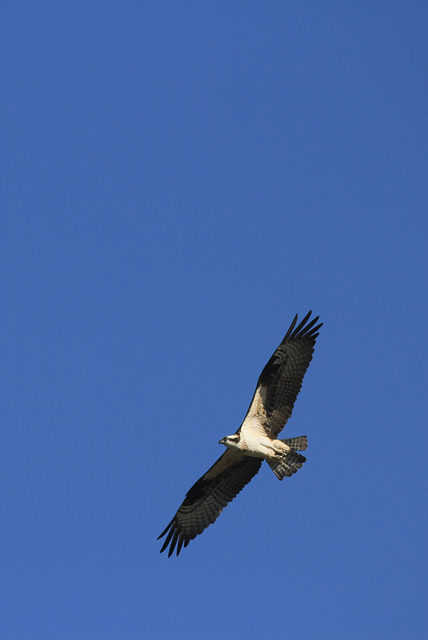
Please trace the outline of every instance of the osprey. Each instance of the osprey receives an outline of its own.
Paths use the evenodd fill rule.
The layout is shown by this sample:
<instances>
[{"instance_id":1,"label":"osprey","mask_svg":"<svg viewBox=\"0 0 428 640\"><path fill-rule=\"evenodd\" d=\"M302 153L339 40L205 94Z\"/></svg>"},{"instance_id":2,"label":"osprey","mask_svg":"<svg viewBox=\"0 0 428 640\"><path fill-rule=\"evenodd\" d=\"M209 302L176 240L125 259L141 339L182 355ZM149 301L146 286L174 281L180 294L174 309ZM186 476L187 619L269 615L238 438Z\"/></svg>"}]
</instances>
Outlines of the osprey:
<instances>
[{"instance_id":1,"label":"osprey","mask_svg":"<svg viewBox=\"0 0 428 640\"><path fill-rule=\"evenodd\" d=\"M311 310L298 325L296 315L284 338L264 368L258 380L251 403L243 422L234 435L224 437L218 442L228 448L207 472L191 487L176 514L158 538L167 535L160 552L169 547L168 557L176 550L177 555L192 540L217 519L223 509L258 472L263 460L267 462L279 480L292 475L300 468L307 458L297 452L307 449L307 436L278 440L278 435L291 415L305 373L311 361L317 336L322 323L317 325L318 316L309 322Z\"/></svg>"}]
</instances>

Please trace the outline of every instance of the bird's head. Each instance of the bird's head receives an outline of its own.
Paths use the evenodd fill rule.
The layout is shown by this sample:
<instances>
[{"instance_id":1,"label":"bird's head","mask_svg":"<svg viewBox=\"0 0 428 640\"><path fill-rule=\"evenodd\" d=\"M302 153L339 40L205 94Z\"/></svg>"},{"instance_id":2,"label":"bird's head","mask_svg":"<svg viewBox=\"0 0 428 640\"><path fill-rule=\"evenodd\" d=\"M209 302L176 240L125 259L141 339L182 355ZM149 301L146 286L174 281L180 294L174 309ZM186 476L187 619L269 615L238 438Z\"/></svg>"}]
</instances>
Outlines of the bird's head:
<instances>
[{"instance_id":1,"label":"bird's head","mask_svg":"<svg viewBox=\"0 0 428 640\"><path fill-rule=\"evenodd\" d=\"M238 445L240 439L238 435L234 434L236 435L227 436L223 437L219 442L219 444L222 444L228 448L232 449L236 449L239 448Z\"/></svg>"}]
</instances>

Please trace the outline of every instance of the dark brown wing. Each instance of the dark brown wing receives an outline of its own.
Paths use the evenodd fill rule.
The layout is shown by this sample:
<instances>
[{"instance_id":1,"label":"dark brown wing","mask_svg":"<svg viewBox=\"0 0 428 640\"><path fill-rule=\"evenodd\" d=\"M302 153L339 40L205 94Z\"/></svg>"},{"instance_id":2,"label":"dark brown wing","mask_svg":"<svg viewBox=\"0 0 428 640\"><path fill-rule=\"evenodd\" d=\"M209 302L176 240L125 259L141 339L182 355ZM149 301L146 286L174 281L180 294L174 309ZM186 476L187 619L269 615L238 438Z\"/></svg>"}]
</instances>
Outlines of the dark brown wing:
<instances>
[{"instance_id":1,"label":"dark brown wing","mask_svg":"<svg viewBox=\"0 0 428 640\"><path fill-rule=\"evenodd\" d=\"M185 499L172 520L161 534L158 539L167 534L166 538L161 549L161 553L169 546L168 556L171 556L175 548L178 556L183 545L186 547L190 541L200 534L217 519L223 509L243 488L257 473L262 463L261 459L246 457L238 452L228 449L204 475L193 485L186 495Z\"/></svg>"},{"instance_id":2,"label":"dark brown wing","mask_svg":"<svg viewBox=\"0 0 428 640\"><path fill-rule=\"evenodd\" d=\"M284 338L264 368L259 378L254 395L245 419L238 431L252 428L251 418L259 416L265 432L271 437L276 438L291 415L295 401L300 390L304 376L311 361L317 336L322 323L317 325L318 316L308 323L311 313L310 311L297 327L297 315L296 315Z\"/></svg>"}]
</instances>

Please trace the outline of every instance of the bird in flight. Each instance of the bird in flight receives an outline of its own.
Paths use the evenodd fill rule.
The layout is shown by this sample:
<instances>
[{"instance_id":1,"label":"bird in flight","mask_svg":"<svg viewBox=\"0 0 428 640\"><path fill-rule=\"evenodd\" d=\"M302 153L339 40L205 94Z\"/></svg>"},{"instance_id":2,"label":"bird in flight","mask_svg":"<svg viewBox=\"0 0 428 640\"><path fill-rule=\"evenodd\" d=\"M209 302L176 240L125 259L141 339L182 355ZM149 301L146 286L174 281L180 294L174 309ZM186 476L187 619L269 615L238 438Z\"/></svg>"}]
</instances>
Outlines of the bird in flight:
<instances>
[{"instance_id":1,"label":"bird in flight","mask_svg":"<svg viewBox=\"0 0 428 640\"><path fill-rule=\"evenodd\" d=\"M298 452L307 449L307 436L284 439L276 439L290 417L305 374L311 361L317 336L322 323L317 324L318 316L309 321L311 310L297 326L297 314L284 338L267 363L259 377L251 403L243 422L234 435L223 437L219 442L227 449L214 464L190 489L174 517L158 538L165 536L161 552L169 547L168 557L176 550L177 555L192 540L217 519L223 509L258 472L264 459L279 479L293 475L307 459Z\"/></svg>"}]
</instances>

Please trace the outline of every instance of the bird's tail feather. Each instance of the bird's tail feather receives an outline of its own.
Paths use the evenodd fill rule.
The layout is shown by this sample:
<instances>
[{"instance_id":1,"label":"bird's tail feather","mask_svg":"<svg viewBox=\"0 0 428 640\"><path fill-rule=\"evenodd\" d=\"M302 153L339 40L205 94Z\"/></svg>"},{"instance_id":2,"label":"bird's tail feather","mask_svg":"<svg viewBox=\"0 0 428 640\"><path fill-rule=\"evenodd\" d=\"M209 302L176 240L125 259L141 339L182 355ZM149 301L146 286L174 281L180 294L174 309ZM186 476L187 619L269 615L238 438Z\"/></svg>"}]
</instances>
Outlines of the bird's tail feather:
<instances>
[{"instance_id":1,"label":"bird's tail feather","mask_svg":"<svg viewBox=\"0 0 428 640\"><path fill-rule=\"evenodd\" d=\"M306 460L304 456L294 451L290 451L290 452L284 455L282 459L278 460L273 460L265 459L279 480L283 480L284 476L290 477L300 469Z\"/></svg>"},{"instance_id":2,"label":"bird's tail feather","mask_svg":"<svg viewBox=\"0 0 428 640\"><path fill-rule=\"evenodd\" d=\"M281 441L290 447L292 451L303 451L307 449L308 445L308 443L307 436L299 436L301 437L297 437L286 439L282 439Z\"/></svg>"},{"instance_id":3,"label":"bird's tail feather","mask_svg":"<svg viewBox=\"0 0 428 640\"><path fill-rule=\"evenodd\" d=\"M280 440L285 444L289 446L291 450L278 460L266 460L278 479L281 480L285 477L290 477L301 468L306 459L303 455L296 452L301 451L306 449L308 445L306 436L299 437Z\"/></svg>"}]
</instances>

